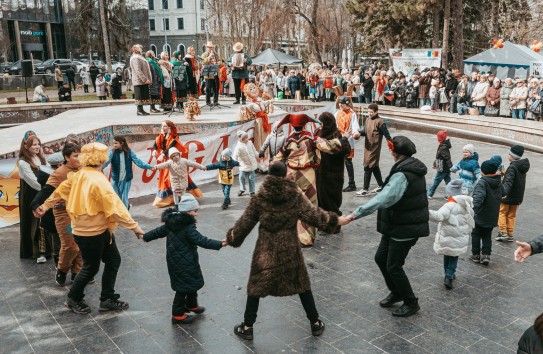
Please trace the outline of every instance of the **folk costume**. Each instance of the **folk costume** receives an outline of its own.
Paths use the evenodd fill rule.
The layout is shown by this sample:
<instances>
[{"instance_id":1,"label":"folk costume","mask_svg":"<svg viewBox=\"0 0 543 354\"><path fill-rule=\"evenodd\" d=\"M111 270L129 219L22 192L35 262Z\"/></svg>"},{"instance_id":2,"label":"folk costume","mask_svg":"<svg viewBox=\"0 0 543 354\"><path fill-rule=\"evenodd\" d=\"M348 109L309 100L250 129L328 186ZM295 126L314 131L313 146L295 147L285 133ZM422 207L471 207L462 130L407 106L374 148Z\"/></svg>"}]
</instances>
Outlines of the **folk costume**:
<instances>
[{"instance_id":1,"label":"folk costume","mask_svg":"<svg viewBox=\"0 0 543 354\"><path fill-rule=\"evenodd\" d=\"M303 129L306 124L311 122L320 123L305 114L288 114L278 123L278 128L285 124L291 124L295 129L287 138L283 146L273 160L284 160L288 166L287 178L293 180L297 185L301 191L314 206L317 206L316 170L319 166L319 156L316 144L316 140L312 132ZM316 228L302 221L298 222L298 235L300 243L306 246L312 246L316 236Z\"/></svg>"},{"instance_id":2,"label":"folk costume","mask_svg":"<svg viewBox=\"0 0 543 354\"><path fill-rule=\"evenodd\" d=\"M146 53L147 58L146 59L149 64L150 69L152 78L151 83L149 87L151 99L151 112L156 113L161 112L158 110L156 110L155 105L161 103L161 86L162 88L164 78L163 77L162 71L158 63L155 59L151 51Z\"/></svg>"},{"instance_id":3,"label":"folk costume","mask_svg":"<svg viewBox=\"0 0 543 354\"><path fill-rule=\"evenodd\" d=\"M184 103L187 99L189 88L189 81L187 67L188 65L182 60L178 60L179 54L176 50L173 54L174 58L171 62L172 66L172 76L175 93L175 101L178 108L182 108Z\"/></svg>"},{"instance_id":4,"label":"folk costume","mask_svg":"<svg viewBox=\"0 0 543 354\"><path fill-rule=\"evenodd\" d=\"M221 59L214 49L215 47L210 40L206 45L207 50L201 55L202 63L204 66L203 72L206 83L206 104L211 106L211 93L213 93L213 105L218 105L219 93L218 66Z\"/></svg>"},{"instance_id":5,"label":"folk costume","mask_svg":"<svg viewBox=\"0 0 543 354\"><path fill-rule=\"evenodd\" d=\"M347 105L347 109L339 109L335 114L337 128L341 134L345 134L348 131L355 132L359 131L360 128L357 115L351 107ZM349 179L348 186L345 191L356 191L356 184L354 178L354 167L352 161L355 151L355 139L351 136L348 140L351 147L351 150L349 154L345 159L345 166L347 170L348 178Z\"/></svg>"},{"instance_id":6,"label":"folk costume","mask_svg":"<svg viewBox=\"0 0 543 354\"><path fill-rule=\"evenodd\" d=\"M174 96L173 95L173 85L172 70L172 66L168 60L164 59L167 57L167 53L163 52L161 55L161 60L158 62L160 67L163 79L161 87L161 108L166 111L170 111L173 107Z\"/></svg>"},{"instance_id":7,"label":"folk costume","mask_svg":"<svg viewBox=\"0 0 543 354\"><path fill-rule=\"evenodd\" d=\"M374 117L368 117L365 122L365 138L364 161L364 181L363 190L368 190L370 185L371 176L374 175L378 185L378 188L383 186L383 182L379 164L383 136L389 141L393 140L383 119L376 114Z\"/></svg>"},{"instance_id":8,"label":"folk costume","mask_svg":"<svg viewBox=\"0 0 543 354\"><path fill-rule=\"evenodd\" d=\"M243 53L243 44L238 42L234 44L233 49L236 52L228 59L228 63L232 68L232 77L234 84L235 96L235 100L234 104L239 104L241 97L242 104L246 104L246 97L243 91L245 83L248 82L249 77L248 66L252 65L252 59L247 54Z\"/></svg>"},{"instance_id":9,"label":"folk costume","mask_svg":"<svg viewBox=\"0 0 543 354\"><path fill-rule=\"evenodd\" d=\"M135 45L132 49L133 53L130 59L130 67L132 70L132 81L134 88L134 98L137 109L138 115L148 115L148 113L143 110L143 105L147 105L151 104L149 87L149 83L151 82L152 78L148 62L145 59L142 55L141 46Z\"/></svg>"},{"instance_id":10,"label":"folk costume","mask_svg":"<svg viewBox=\"0 0 543 354\"><path fill-rule=\"evenodd\" d=\"M316 133L317 137L317 148L322 151L326 149L329 153L322 153L319 167L317 175L317 194L319 207L326 211L333 212L338 215L342 215L340 209L342 202L342 191L344 180L344 161L351 153L352 149L347 138L342 136L336 125L336 121L331 113L324 113L319 116L319 119L323 125ZM337 226L333 233L339 233L341 226Z\"/></svg>"},{"instance_id":11,"label":"folk costume","mask_svg":"<svg viewBox=\"0 0 543 354\"><path fill-rule=\"evenodd\" d=\"M180 141L177 133L177 129L173 123L169 121L166 121L171 129L170 133L166 135L162 132L156 137L154 147L158 155L163 154L164 158L161 162L165 162L169 160L168 153L169 149L173 147L177 148L182 154L187 154L188 150ZM158 190L153 205L158 208L169 206L173 203L173 193L171 187L170 173L169 169L163 169L159 171L158 182ZM186 191L192 194L196 197L199 197L203 195L189 175L188 178L188 185Z\"/></svg>"},{"instance_id":12,"label":"folk costume","mask_svg":"<svg viewBox=\"0 0 543 354\"><path fill-rule=\"evenodd\" d=\"M188 87L188 96L198 98L198 86L197 77L198 67L198 63L194 56L190 54L186 54L183 60L185 64L187 73Z\"/></svg>"}]
</instances>

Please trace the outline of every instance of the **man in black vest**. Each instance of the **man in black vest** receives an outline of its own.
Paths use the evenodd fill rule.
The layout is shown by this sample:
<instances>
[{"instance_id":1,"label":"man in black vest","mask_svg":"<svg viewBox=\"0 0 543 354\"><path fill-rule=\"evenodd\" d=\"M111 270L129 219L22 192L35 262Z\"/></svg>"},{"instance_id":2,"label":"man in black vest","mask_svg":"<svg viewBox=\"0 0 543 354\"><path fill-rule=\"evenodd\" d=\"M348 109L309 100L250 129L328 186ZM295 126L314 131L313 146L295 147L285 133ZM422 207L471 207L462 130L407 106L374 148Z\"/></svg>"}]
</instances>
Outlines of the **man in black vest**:
<instances>
[{"instance_id":1,"label":"man in black vest","mask_svg":"<svg viewBox=\"0 0 543 354\"><path fill-rule=\"evenodd\" d=\"M419 238L429 235L429 214L425 178L428 169L421 161L411 156L416 153L416 148L413 142L404 136L397 136L387 143L395 162L384 183L383 190L373 198L365 204L357 208L348 218L354 220L370 214L378 210L377 231L383 235L375 255L375 260L382 273L390 293L387 297L379 302L381 307L390 307L403 300L403 305L392 312L393 316L408 317L419 311L418 299L414 294L408 278L403 269L406 257Z\"/></svg>"}]
</instances>

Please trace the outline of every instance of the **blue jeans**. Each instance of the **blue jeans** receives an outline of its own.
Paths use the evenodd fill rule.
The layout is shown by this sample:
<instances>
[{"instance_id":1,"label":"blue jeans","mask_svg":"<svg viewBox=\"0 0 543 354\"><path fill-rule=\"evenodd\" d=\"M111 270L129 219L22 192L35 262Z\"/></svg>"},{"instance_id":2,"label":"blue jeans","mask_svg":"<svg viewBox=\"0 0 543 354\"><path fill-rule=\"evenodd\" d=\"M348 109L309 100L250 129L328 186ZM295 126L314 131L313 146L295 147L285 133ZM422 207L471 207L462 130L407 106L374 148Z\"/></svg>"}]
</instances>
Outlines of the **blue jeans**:
<instances>
[{"instance_id":1,"label":"blue jeans","mask_svg":"<svg viewBox=\"0 0 543 354\"><path fill-rule=\"evenodd\" d=\"M479 115L484 115L485 107L486 106L478 106Z\"/></svg>"},{"instance_id":2,"label":"blue jeans","mask_svg":"<svg viewBox=\"0 0 543 354\"><path fill-rule=\"evenodd\" d=\"M250 193L255 193L255 171L251 171L247 172L243 171L240 171L240 191L245 191L246 180L246 176L248 177L249 183L249 189Z\"/></svg>"},{"instance_id":3,"label":"blue jeans","mask_svg":"<svg viewBox=\"0 0 543 354\"><path fill-rule=\"evenodd\" d=\"M512 109L512 118L525 119L525 114L526 110L524 109Z\"/></svg>"},{"instance_id":4,"label":"blue jeans","mask_svg":"<svg viewBox=\"0 0 543 354\"><path fill-rule=\"evenodd\" d=\"M444 265L445 277L451 279L453 279L456 270L459 257L457 256L449 256L445 255L444 258Z\"/></svg>"},{"instance_id":5,"label":"blue jeans","mask_svg":"<svg viewBox=\"0 0 543 354\"><path fill-rule=\"evenodd\" d=\"M359 94L358 97L358 103L363 103L364 99L364 95L363 94Z\"/></svg>"},{"instance_id":6,"label":"blue jeans","mask_svg":"<svg viewBox=\"0 0 543 354\"><path fill-rule=\"evenodd\" d=\"M420 104L419 108L420 107L427 105L430 105L430 99L428 98L421 98L420 100Z\"/></svg>"},{"instance_id":7,"label":"blue jeans","mask_svg":"<svg viewBox=\"0 0 543 354\"><path fill-rule=\"evenodd\" d=\"M224 196L224 204L229 205L231 204L230 196L230 192L232 185L225 184L221 184L222 191Z\"/></svg>"},{"instance_id":8,"label":"blue jeans","mask_svg":"<svg viewBox=\"0 0 543 354\"><path fill-rule=\"evenodd\" d=\"M457 111L459 115L463 115L467 113L468 111L468 106L464 103L458 103L457 106Z\"/></svg>"},{"instance_id":9,"label":"blue jeans","mask_svg":"<svg viewBox=\"0 0 543 354\"><path fill-rule=\"evenodd\" d=\"M370 104L371 102L371 95L364 95L365 101L366 104Z\"/></svg>"},{"instance_id":10,"label":"blue jeans","mask_svg":"<svg viewBox=\"0 0 543 354\"><path fill-rule=\"evenodd\" d=\"M436 172L436 174L433 183L427 192L427 195L431 197L434 195L435 191L439 185L444 179L446 185L447 184L451 181L451 175L450 171L446 171L448 172Z\"/></svg>"}]
</instances>

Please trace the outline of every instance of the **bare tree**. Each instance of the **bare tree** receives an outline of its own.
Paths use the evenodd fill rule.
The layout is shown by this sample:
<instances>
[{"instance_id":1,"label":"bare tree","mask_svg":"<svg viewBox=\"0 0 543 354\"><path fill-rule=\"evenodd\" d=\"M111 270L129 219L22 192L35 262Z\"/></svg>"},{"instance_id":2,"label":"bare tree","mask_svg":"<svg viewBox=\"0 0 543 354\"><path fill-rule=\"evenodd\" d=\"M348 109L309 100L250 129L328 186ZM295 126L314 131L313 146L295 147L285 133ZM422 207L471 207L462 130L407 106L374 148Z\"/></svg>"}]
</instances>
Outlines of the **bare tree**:
<instances>
[{"instance_id":1,"label":"bare tree","mask_svg":"<svg viewBox=\"0 0 543 354\"><path fill-rule=\"evenodd\" d=\"M449 38L450 16L451 11L450 10L450 1L452 0L445 0L444 5L444 22L443 35L442 58L442 68L447 68L448 66L448 60Z\"/></svg>"},{"instance_id":2,"label":"bare tree","mask_svg":"<svg viewBox=\"0 0 543 354\"><path fill-rule=\"evenodd\" d=\"M110 51L109 42L109 38L107 24L106 9L105 0L99 0L100 21L102 29L104 46L105 57L107 66L108 72L112 73L112 67Z\"/></svg>"}]
</instances>

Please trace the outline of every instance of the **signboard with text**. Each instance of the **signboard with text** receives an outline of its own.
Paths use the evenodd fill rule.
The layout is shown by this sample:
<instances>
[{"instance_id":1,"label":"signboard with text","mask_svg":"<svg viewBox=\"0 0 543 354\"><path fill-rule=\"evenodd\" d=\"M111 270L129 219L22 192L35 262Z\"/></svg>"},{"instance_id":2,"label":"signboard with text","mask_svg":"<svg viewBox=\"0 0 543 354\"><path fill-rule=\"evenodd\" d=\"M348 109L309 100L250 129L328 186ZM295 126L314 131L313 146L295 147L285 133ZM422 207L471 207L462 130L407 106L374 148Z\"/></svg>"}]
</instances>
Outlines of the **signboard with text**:
<instances>
[{"instance_id":1,"label":"signboard with text","mask_svg":"<svg viewBox=\"0 0 543 354\"><path fill-rule=\"evenodd\" d=\"M400 71L407 75L411 75L417 69L436 67L441 67L441 49L390 49L390 55L394 69L397 73Z\"/></svg>"},{"instance_id":2,"label":"signboard with text","mask_svg":"<svg viewBox=\"0 0 543 354\"><path fill-rule=\"evenodd\" d=\"M532 61L530 65L530 75L536 78L542 78L543 76L543 61Z\"/></svg>"}]
</instances>

